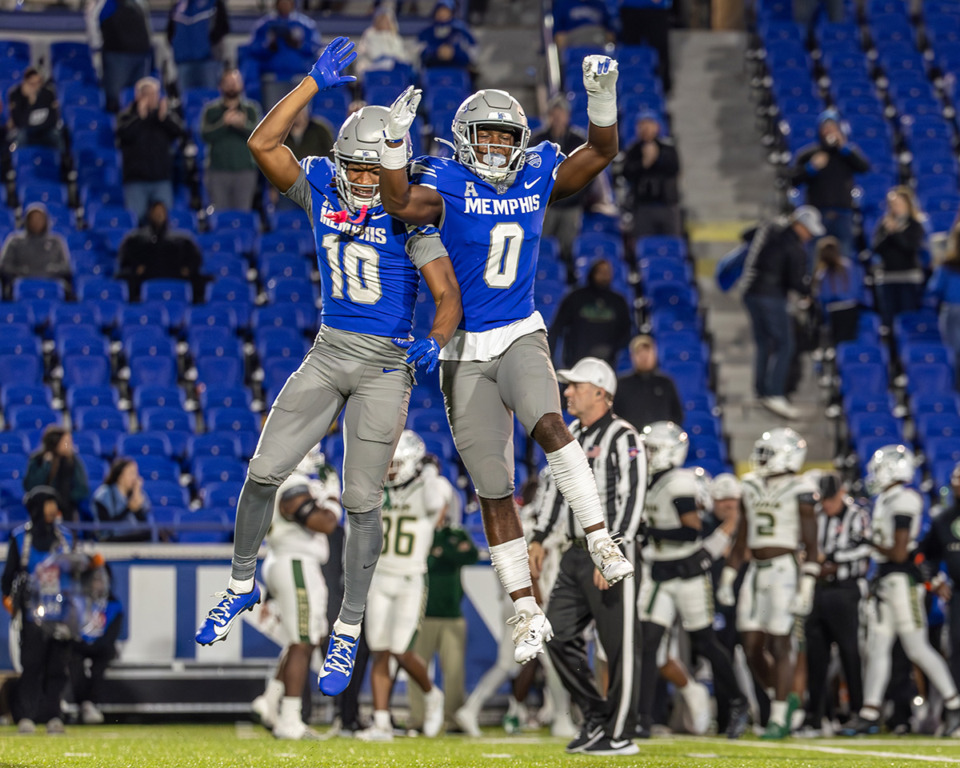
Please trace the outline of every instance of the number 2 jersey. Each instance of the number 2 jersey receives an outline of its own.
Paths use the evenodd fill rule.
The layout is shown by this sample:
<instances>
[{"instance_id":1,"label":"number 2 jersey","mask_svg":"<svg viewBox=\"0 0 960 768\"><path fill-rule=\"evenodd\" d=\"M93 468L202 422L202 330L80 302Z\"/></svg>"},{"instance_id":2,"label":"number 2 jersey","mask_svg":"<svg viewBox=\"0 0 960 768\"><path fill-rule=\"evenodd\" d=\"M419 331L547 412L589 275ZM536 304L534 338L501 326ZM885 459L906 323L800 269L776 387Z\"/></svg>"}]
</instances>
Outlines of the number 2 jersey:
<instances>
[{"instance_id":1,"label":"number 2 jersey","mask_svg":"<svg viewBox=\"0 0 960 768\"><path fill-rule=\"evenodd\" d=\"M742 500L746 514L747 534L747 548L752 549L775 547L797 550L800 543L800 513L799 508L801 503L815 503L818 495L818 488L811 480L802 475L787 474L768 478L751 471L742 478L743 495Z\"/></svg>"},{"instance_id":2,"label":"number 2 jersey","mask_svg":"<svg viewBox=\"0 0 960 768\"><path fill-rule=\"evenodd\" d=\"M441 353L442 359L487 360L499 355L518 337L537 330L547 330L534 304L534 284L544 217L560 163L566 158L555 143L543 142L526 151L524 165L507 185L488 182L454 159L423 156L414 161L411 170L412 182L437 190L445 203L439 224L440 237L451 259L461 291L463 314L459 330Z\"/></svg>"},{"instance_id":3,"label":"number 2 jersey","mask_svg":"<svg viewBox=\"0 0 960 768\"><path fill-rule=\"evenodd\" d=\"M382 511L384 539L380 558L377 565L377 572L389 575L404 576L426 573L427 560L433 540L438 517L448 501L447 489L436 467L427 463L413 480L401 486L385 487Z\"/></svg>"},{"instance_id":4,"label":"number 2 jersey","mask_svg":"<svg viewBox=\"0 0 960 768\"><path fill-rule=\"evenodd\" d=\"M410 227L388 215L379 204L370 209L361 225L335 222L330 216L345 210L337 194L334 165L329 159L310 156L299 162L303 172L284 195L303 207L310 219L314 234L321 280L322 304L320 337L348 359L395 366L403 363L406 352L391 342L394 337L406 338L410 333L419 283L418 270L431 261L446 256L436 227Z\"/></svg>"}]
</instances>

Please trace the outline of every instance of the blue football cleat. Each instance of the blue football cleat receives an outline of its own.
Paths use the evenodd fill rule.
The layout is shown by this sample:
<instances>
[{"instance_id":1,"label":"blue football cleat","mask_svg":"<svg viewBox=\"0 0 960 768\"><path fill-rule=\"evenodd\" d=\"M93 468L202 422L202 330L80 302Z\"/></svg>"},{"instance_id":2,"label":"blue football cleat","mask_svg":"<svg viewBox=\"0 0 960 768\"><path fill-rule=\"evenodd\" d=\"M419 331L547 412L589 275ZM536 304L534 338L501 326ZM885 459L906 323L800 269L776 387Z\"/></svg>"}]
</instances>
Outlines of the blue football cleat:
<instances>
[{"instance_id":1,"label":"blue football cleat","mask_svg":"<svg viewBox=\"0 0 960 768\"><path fill-rule=\"evenodd\" d=\"M319 688L322 693L329 696L336 696L343 692L349 684L352 674L356 657L358 645L357 639L332 632L323 665L318 677Z\"/></svg>"},{"instance_id":2,"label":"blue football cleat","mask_svg":"<svg viewBox=\"0 0 960 768\"><path fill-rule=\"evenodd\" d=\"M254 589L249 593L236 594L230 589L215 594L220 600L219 604L211 610L197 631L195 637L197 643L203 645L210 645L218 641L225 640L233 624L244 610L253 610L254 606L260 602L261 594L258 584L254 583Z\"/></svg>"}]
</instances>

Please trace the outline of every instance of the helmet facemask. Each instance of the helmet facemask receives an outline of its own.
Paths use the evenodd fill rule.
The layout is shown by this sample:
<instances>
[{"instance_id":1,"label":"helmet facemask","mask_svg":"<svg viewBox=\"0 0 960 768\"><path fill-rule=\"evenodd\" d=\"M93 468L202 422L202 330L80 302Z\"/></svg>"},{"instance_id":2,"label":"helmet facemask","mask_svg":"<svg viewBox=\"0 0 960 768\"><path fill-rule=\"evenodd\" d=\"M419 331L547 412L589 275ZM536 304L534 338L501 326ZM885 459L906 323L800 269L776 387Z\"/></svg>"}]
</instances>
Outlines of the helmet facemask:
<instances>
[{"instance_id":1,"label":"helmet facemask","mask_svg":"<svg viewBox=\"0 0 960 768\"><path fill-rule=\"evenodd\" d=\"M452 123L456 160L480 177L490 183L504 183L524 167L530 132L525 114L519 103L507 92L495 90L481 90L467 98L459 107ZM512 144L486 143L478 140L481 131L496 131L510 133L515 138ZM503 153L490 150L500 149Z\"/></svg>"},{"instance_id":2,"label":"helmet facemask","mask_svg":"<svg viewBox=\"0 0 960 768\"><path fill-rule=\"evenodd\" d=\"M336 174L336 188L341 202L353 213L362 212L380 205L379 179L376 184L351 182L348 177L348 166L363 166L379 168L381 153L383 149L383 131L389 117L389 109L378 106L367 106L349 116L340 129L333 151ZM408 160L412 153L412 146L408 135L405 141Z\"/></svg>"}]
</instances>

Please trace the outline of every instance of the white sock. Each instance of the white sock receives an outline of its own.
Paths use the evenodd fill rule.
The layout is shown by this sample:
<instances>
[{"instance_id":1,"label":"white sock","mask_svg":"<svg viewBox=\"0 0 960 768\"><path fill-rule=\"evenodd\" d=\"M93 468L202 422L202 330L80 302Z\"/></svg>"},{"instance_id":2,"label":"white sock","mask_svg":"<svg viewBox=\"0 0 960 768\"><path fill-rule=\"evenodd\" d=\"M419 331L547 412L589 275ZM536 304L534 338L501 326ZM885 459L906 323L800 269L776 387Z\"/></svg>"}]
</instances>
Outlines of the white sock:
<instances>
[{"instance_id":1,"label":"white sock","mask_svg":"<svg viewBox=\"0 0 960 768\"><path fill-rule=\"evenodd\" d=\"M948 700L944 702L945 709L951 710L960 709L960 695L955 695Z\"/></svg>"},{"instance_id":2,"label":"white sock","mask_svg":"<svg viewBox=\"0 0 960 768\"><path fill-rule=\"evenodd\" d=\"M516 613L525 613L529 615L534 615L540 612L540 609L536 602L535 598L531 596L525 596L514 601L514 605Z\"/></svg>"},{"instance_id":3,"label":"white sock","mask_svg":"<svg viewBox=\"0 0 960 768\"><path fill-rule=\"evenodd\" d=\"M280 703L280 713L278 722L287 727L293 727L301 722L302 700L300 696L292 697L284 696Z\"/></svg>"},{"instance_id":4,"label":"white sock","mask_svg":"<svg viewBox=\"0 0 960 768\"><path fill-rule=\"evenodd\" d=\"M355 639L359 637L361 626L361 624L351 625L344 622L338 618L334 623L333 628L334 633L338 635L345 636Z\"/></svg>"},{"instance_id":5,"label":"white sock","mask_svg":"<svg viewBox=\"0 0 960 768\"><path fill-rule=\"evenodd\" d=\"M392 724L390 714L388 710L374 710L374 725L378 730L383 731L392 732Z\"/></svg>"},{"instance_id":6,"label":"white sock","mask_svg":"<svg viewBox=\"0 0 960 768\"><path fill-rule=\"evenodd\" d=\"M788 706L786 701L771 701L771 711L769 720L781 726L786 726L786 715Z\"/></svg>"},{"instance_id":7,"label":"white sock","mask_svg":"<svg viewBox=\"0 0 960 768\"><path fill-rule=\"evenodd\" d=\"M590 469L588 461L582 447L577 441L573 440L559 450L545 454L557 487L568 503L582 527L586 529L597 524L606 524L594 476Z\"/></svg>"},{"instance_id":8,"label":"white sock","mask_svg":"<svg viewBox=\"0 0 960 768\"><path fill-rule=\"evenodd\" d=\"M285 692L285 687L283 683L275 678L269 680L263 695L270 706L271 712L276 713Z\"/></svg>"},{"instance_id":9,"label":"white sock","mask_svg":"<svg viewBox=\"0 0 960 768\"><path fill-rule=\"evenodd\" d=\"M521 589L532 588L532 583L529 566L529 558L525 541L522 537L489 547L491 562L501 583L508 594Z\"/></svg>"},{"instance_id":10,"label":"white sock","mask_svg":"<svg viewBox=\"0 0 960 768\"><path fill-rule=\"evenodd\" d=\"M255 580L252 578L242 580L238 580L231 577L227 588L236 594L247 594L253 591Z\"/></svg>"}]
</instances>

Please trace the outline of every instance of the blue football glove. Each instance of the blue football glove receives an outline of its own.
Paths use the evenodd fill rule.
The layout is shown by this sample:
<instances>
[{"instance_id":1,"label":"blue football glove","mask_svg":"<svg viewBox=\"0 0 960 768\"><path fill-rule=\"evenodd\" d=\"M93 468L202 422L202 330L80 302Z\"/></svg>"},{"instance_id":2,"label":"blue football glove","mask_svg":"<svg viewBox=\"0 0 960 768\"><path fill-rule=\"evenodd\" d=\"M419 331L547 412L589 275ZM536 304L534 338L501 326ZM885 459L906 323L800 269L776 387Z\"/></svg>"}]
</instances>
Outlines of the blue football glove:
<instances>
[{"instance_id":1,"label":"blue football glove","mask_svg":"<svg viewBox=\"0 0 960 768\"><path fill-rule=\"evenodd\" d=\"M424 368L426 373L430 373L435 370L439 362L440 346L436 340L431 337L415 340L394 338L394 344L408 350L406 362L417 367Z\"/></svg>"},{"instance_id":2,"label":"blue football glove","mask_svg":"<svg viewBox=\"0 0 960 768\"><path fill-rule=\"evenodd\" d=\"M345 75L339 73L348 66L357 58L357 54L354 50L354 43L345 37L336 37L325 49L309 73L321 91L326 89L356 81L357 77Z\"/></svg>"}]
</instances>

